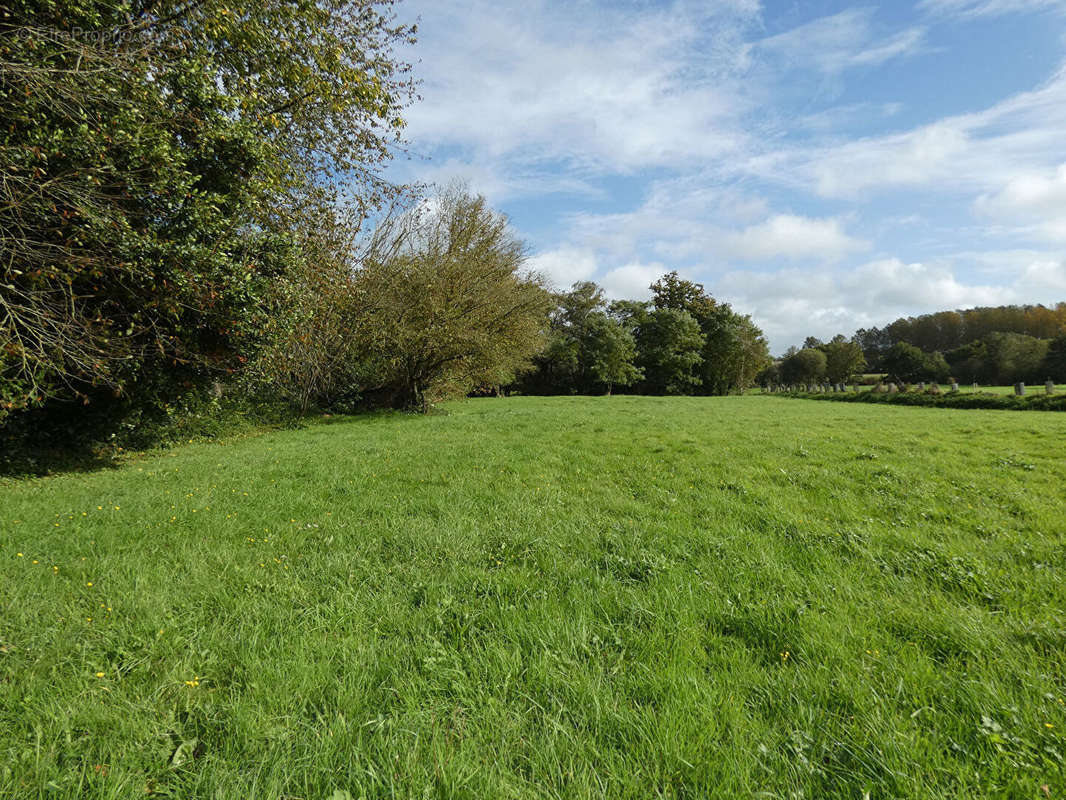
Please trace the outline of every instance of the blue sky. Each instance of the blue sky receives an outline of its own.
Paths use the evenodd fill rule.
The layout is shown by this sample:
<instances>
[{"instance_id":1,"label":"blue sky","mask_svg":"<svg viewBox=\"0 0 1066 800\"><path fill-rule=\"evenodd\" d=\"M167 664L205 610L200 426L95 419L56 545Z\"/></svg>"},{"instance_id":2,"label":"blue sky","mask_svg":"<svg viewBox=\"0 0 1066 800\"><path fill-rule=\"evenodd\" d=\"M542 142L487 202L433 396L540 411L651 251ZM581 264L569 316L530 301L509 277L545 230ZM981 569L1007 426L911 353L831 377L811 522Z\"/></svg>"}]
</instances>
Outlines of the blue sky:
<instances>
[{"instance_id":1,"label":"blue sky","mask_svg":"<svg viewBox=\"0 0 1066 800\"><path fill-rule=\"evenodd\" d=\"M424 98L408 111L409 157L392 165L394 179L445 182L461 178L509 216L532 252L530 264L562 289L577 280L596 280L614 297L646 297L649 283L673 268L757 321L777 354L811 334L826 338L915 313L979 305L1066 301L1066 0L902 0L856 4L826 0L571 0L406 0L398 12L403 20L419 19L420 41L411 51Z\"/></svg>"}]
</instances>

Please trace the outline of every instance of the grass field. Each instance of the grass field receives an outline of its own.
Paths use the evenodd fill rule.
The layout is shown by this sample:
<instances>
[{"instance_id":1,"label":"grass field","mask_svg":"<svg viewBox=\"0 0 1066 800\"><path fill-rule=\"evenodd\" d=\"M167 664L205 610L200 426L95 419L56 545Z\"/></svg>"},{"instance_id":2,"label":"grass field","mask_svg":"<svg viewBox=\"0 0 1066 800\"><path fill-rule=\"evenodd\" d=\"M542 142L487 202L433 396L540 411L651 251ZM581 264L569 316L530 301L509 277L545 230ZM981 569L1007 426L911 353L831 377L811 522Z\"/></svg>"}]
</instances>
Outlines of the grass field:
<instances>
[{"instance_id":1,"label":"grass field","mask_svg":"<svg viewBox=\"0 0 1066 800\"><path fill-rule=\"evenodd\" d=\"M506 798L803 797L1040 798L1066 796L1066 458L1066 416L789 401L760 398L615 398L513 398L458 402L440 416L387 415L323 420L304 428L150 454L113 470L0 483L0 798Z\"/></svg>"}]
</instances>

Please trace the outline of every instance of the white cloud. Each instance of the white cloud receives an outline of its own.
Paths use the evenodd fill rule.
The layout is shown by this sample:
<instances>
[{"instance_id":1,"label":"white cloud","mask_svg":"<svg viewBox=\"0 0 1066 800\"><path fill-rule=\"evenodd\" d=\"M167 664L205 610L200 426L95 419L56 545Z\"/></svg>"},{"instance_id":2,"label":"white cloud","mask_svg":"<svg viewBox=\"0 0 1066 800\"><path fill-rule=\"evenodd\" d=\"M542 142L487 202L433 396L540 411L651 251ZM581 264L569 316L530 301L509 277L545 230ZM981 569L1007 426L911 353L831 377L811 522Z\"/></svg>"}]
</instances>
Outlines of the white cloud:
<instances>
[{"instance_id":1,"label":"white cloud","mask_svg":"<svg viewBox=\"0 0 1066 800\"><path fill-rule=\"evenodd\" d=\"M874 10L869 8L855 8L817 19L780 34L762 40L753 46L763 55L779 58L791 65L812 67L826 74L837 74L849 68L878 65L892 59L913 55L923 50L925 34L924 28L911 27L882 39L876 39L873 22Z\"/></svg>"},{"instance_id":2,"label":"white cloud","mask_svg":"<svg viewBox=\"0 0 1066 800\"><path fill-rule=\"evenodd\" d=\"M1056 293L1056 297L1061 300L1066 300L1066 258L1058 259L1045 259L1032 260L1024 269L1018 282L1018 286L1022 289L1025 296L1034 297L1046 297L1050 303L1049 293Z\"/></svg>"},{"instance_id":3,"label":"white cloud","mask_svg":"<svg viewBox=\"0 0 1066 800\"><path fill-rule=\"evenodd\" d=\"M562 173L528 170L515 170L500 160L482 160L475 164L456 158L449 158L439 162L421 163L418 168L418 180L423 183L445 186L457 180L466 184L474 191L485 196L492 205L499 205L517 196L561 194L590 197L601 196L603 191L581 178Z\"/></svg>"},{"instance_id":4,"label":"white cloud","mask_svg":"<svg viewBox=\"0 0 1066 800\"><path fill-rule=\"evenodd\" d=\"M752 315L755 322L763 328L775 352L781 352L791 345L799 345L808 334L827 339L840 332L849 336L860 327L881 326L899 317L947 309L1034 301L1034 276L1043 282L1043 292L1036 298L1051 302L1055 289L1046 285L1055 275L1044 265L1045 272L1027 277L1024 270L1015 275L1012 283L1001 285L980 283L972 284L960 279L951 264L908 263L896 258L886 258L869 262L851 269L830 271L793 268L773 271L730 271L714 282L715 293Z\"/></svg>"},{"instance_id":5,"label":"white cloud","mask_svg":"<svg viewBox=\"0 0 1066 800\"><path fill-rule=\"evenodd\" d=\"M599 282L604 288L608 296L614 299L622 299L645 300L650 298L652 294L650 286L670 270L661 263L642 264L635 262L608 271Z\"/></svg>"},{"instance_id":6,"label":"white cloud","mask_svg":"<svg viewBox=\"0 0 1066 800\"><path fill-rule=\"evenodd\" d=\"M1012 13L1047 11L1066 12L1066 0L922 0L917 7L936 14L955 15L972 18L987 16L997 16Z\"/></svg>"},{"instance_id":7,"label":"white cloud","mask_svg":"<svg viewBox=\"0 0 1066 800\"><path fill-rule=\"evenodd\" d=\"M739 175L755 175L804 190L812 186L820 196L846 199L895 188L934 187L940 192L979 192L997 189L1020 174L1036 171L1061 161L1066 124L1066 70L1060 70L1044 85L1032 91L1023 92L980 112L953 116L901 133L821 146L782 147L735 165Z\"/></svg>"},{"instance_id":8,"label":"white cloud","mask_svg":"<svg viewBox=\"0 0 1066 800\"><path fill-rule=\"evenodd\" d=\"M747 105L731 80L743 66L742 30L758 17L758 2L747 0L676 4L663 8L612 6L607 13L590 3L549 4L535 0L520 5L490 0L472 0L458 7L443 4L427 7L421 28L427 33L420 47L423 100L408 112L408 137L422 146L461 148L463 158L479 163L504 158L527 166L551 161L567 163L576 171L627 171L652 165L677 164L691 158L712 158L739 148L746 135L738 117Z\"/></svg>"},{"instance_id":9,"label":"white cloud","mask_svg":"<svg viewBox=\"0 0 1066 800\"><path fill-rule=\"evenodd\" d=\"M936 310L981 305L994 305L1005 296L1006 287L986 285L966 285L958 280L953 269L945 265L918 263L906 263L894 257L875 261L862 265L842 278L841 287L849 297L860 301L863 308L910 309Z\"/></svg>"},{"instance_id":10,"label":"white cloud","mask_svg":"<svg viewBox=\"0 0 1066 800\"><path fill-rule=\"evenodd\" d=\"M1046 215L1066 215L1066 164L1062 164L1052 175L1034 174L1020 175L1010 180L1002 190L993 196L985 195L978 199L978 206L987 213L999 210L1011 212L1034 212Z\"/></svg>"},{"instance_id":11,"label":"white cloud","mask_svg":"<svg viewBox=\"0 0 1066 800\"><path fill-rule=\"evenodd\" d=\"M1012 221L1019 225L1027 225L1040 237L1054 241L1066 241L1066 164L1062 164L1052 173L1027 173L1013 178L998 192L981 195L974 204L978 213L989 218Z\"/></svg>"},{"instance_id":12,"label":"white cloud","mask_svg":"<svg viewBox=\"0 0 1066 800\"><path fill-rule=\"evenodd\" d=\"M1065 0L925 0L909 22L871 7L848 10L755 42L764 13L758 0L577 0L450 0L444 3L424 3L418 71L425 100L411 108L408 133L414 151L430 153L439 160L412 168L410 178L446 182L457 175L498 205L518 198L545 197L544 205L524 204L521 222L553 242L530 262L563 290L578 280L597 280L613 297L648 297L648 284L675 267L756 318L780 349L809 334L824 336L944 307L1062 299L1064 252L1031 250L1034 240L1066 243L1066 174L1061 167L1066 136L1066 68L1039 86L972 112L943 116L933 107L892 103L875 69L941 46L964 47L946 34L959 18L1064 8ZM608 212L561 210L550 203L556 195L593 199ZM849 131L874 131L894 116L894 132L855 138ZM869 74L879 84L869 95L850 83ZM944 255L955 249L986 246L999 254ZM901 130L900 119L935 119Z\"/></svg>"},{"instance_id":13,"label":"white cloud","mask_svg":"<svg viewBox=\"0 0 1066 800\"><path fill-rule=\"evenodd\" d=\"M567 290L575 282L591 279L596 274L598 266L596 255L592 250L572 247L564 247L535 255L528 260L526 265L529 270L546 277L557 290Z\"/></svg>"},{"instance_id":14,"label":"white cloud","mask_svg":"<svg viewBox=\"0 0 1066 800\"><path fill-rule=\"evenodd\" d=\"M723 238L723 253L744 260L767 260L781 257L789 259L812 259L826 261L835 260L851 252L868 248L868 243L850 237L842 229L838 219L815 219L788 214L779 214L759 224L751 226L740 232L726 234Z\"/></svg>"}]
</instances>

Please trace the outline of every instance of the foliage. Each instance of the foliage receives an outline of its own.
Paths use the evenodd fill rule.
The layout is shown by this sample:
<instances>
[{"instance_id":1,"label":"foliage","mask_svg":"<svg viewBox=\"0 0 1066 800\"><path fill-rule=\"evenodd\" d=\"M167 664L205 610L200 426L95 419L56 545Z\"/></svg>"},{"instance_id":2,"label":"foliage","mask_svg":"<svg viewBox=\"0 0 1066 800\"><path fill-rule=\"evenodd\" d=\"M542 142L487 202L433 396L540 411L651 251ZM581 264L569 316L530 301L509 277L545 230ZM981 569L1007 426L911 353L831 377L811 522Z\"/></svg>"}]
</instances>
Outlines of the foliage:
<instances>
[{"instance_id":1,"label":"foliage","mask_svg":"<svg viewBox=\"0 0 1066 800\"><path fill-rule=\"evenodd\" d=\"M988 352L988 365L995 378L994 383L1014 383L1019 381L1039 379L1042 365L1048 352L1049 341L1022 334L1004 333L991 333L983 339Z\"/></svg>"},{"instance_id":2,"label":"foliage","mask_svg":"<svg viewBox=\"0 0 1066 800\"><path fill-rule=\"evenodd\" d=\"M642 371L635 366L637 351L633 332L634 326L625 324L614 315L607 313L607 304L602 290L595 282L576 282L569 291L554 295L554 308L550 316L549 345L534 359L535 369L520 382L523 391L541 394L550 393L592 393L605 390L609 395L615 385L628 386L642 378Z\"/></svg>"},{"instance_id":3,"label":"foliage","mask_svg":"<svg viewBox=\"0 0 1066 800\"><path fill-rule=\"evenodd\" d=\"M754 324L749 316L736 313L728 303L718 303L706 317L701 326L705 341L702 353L701 376L702 387L705 393L719 395L742 391L753 385L758 374L770 363L768 346L759 328Z\"/></svg>"},{"instance_id":4,"label":"foliage","mask_svg":"<svg viewBox=\"0 0 1066 800\"><path fill-rule=\"evenodd\" d=\"M632 333L603 312L590 315L586 326L585 349L589 366L589 374L596 383L606 386L606 394L611 395L614 385L625 386L632 385L643 377L643 371L634 364L637 354L636 343Z\"/></svg>"},{"instance_id":5,"label":"foliage","mask_svg":"<svg viewBox=\"0 0 1066 800\"><path fill-rule=\"evenodd\" d=\"M519 384L522 391L541 394L611 392L614 385L636 385L637 390L653 394L724 394L746 390L770 361L765 338L749 316L738 314L728 304L715 301L701 285L668 273L652 284L652 301L615 300L608 307L601 288L590 282L575 283L570 291L557 295L549 344L535 360L536 369Z\"/></svg>"},{"instance_id":6,"label":"foliage","mask_svg":"<svg viewBox=\"0 0 1066 800\"><path fill-rule=\"evenodd\" d=\"M979 340L947 353L951 371L961 380L992 384L1015 383L1021 381L1035 381L1044 379L1044 366L1050 342L1022 334L1006 333L991 333Z\"/></svg>"},{"instance_id":7,"label":"foliage","mask_svg":"<svg viewBox=\"0 0 1066 800\"><path fill-rule=\"evenodd\" d=\"M848 381L855 375L863 372L867 365L860 345L854 341L848 341L842 336L837 336L821 347L826 356L826 378L834 384Z\"/></svg>"},{"instance_id":8,"label":"foliage","mask_svg":"<svg viewBox=\"0 0 1066 800\"><path fill-rule=\"evenodd\" d=\"M882 360L884 355L894 343L889 333L885 330L874 327L869 329L859 329L852 338L862 349L864 358L867 364L867 369L876 372L881 372L883 368Z\"/></svg>"},{"instance_id":9,"label":"foliage","mask_svg":"<svg viewBox=\"0 0 1066 800\"><path fill-rule=\"evenodd\" d=\"M653 293L652 304L657 309L671 309L688 313L702 325L717 305L717 301L706 293L702 285L679 277L678 272L674 271L663 276L649 287Z\"/></svg>"},{"instance_id":10,"label":"foliage","mask_svg":"<svg viewBox=\"0 0 1066 800\"><path fill-rule=\"evenodd\" d=\"M1061 382L1066 382L1066 332L1049 342L1046 355L1040 371L1046 378Z\"/></svg>"},{"instance_id":11,"label":"foliage","mask_svg":"<svg viewBox=\"0 0 1066 800\"><path fill-rule=\"evenodd\" d=\"M939 364L931 364L927 355L918 348L904 342L897 342L884 356L882 360L883 369L897 381L908 382L934 378L933 370Z\"/></svg>"},{"instance_id":12,"label":"foliage","mask_svg":"<svg viewBox=\"0 0 1066 800\"><path fill-rule=\"evenodd\" d=\"M657 309L672 309L687 313L698 323L704 340L697 373L702 391L708 394L725 394L746 389L752 385L756 376L769 362L768 348L760 330L754 325L749 316L737 314L727 303L720 303L706 293L702 285L682 278L674 271L661 278L650 287L653 293L652 305Z\"/></svg>"},{"instance_id":13,"label":"foliage","mask_svg":"<svg viewBox=\"0 0 1066 800\"><path fill-rule=\"evenodd\" d=\"M375 233L376 243L354 277L355 301L359 310L357 326L352 332L358 347L363 392L381 405L426 410L432 398L466 393L480 386L507 383L528 366L532 357L543 347L550 297L537 277L523 273L526 251L509 227L505 217L489 208L483 197L472 195L455 185Z\"/></svg>"},{"instance_id":14,"label":"foliage","mask_svg":"<svg viewBox=\"0 0 1066 800\"><path fill-rule=\"evenodd\" d=\"M1041 388L1036 387L1026 396L982 391L950 393L946 392L937 393L912 391L889 393L868 390L852 392L806 394L802 393L773 395L784 397L856 403L866 403L937 408L1030 411L1066 411L1066 394L1060 391L1053 395L1046 395Z\"/></svg>"},{"instance_id":15,"label":"foliage","mask_svg":"<svg viewBox=\"0 0 1066 800\"><path fill-rule=\"evenodd\" d=\"M401 110L412 94L406 66L394 59L391 48L414 32L391 22L388 0L338 0L293 4L282 0L133 3L23 0L6 6L0 32L0 414L49 401L102 401L119 394L154 403L237 370L255 348L264 293L288 266L288 232L298 228L303 208L328 206L342 185L355 189L363 209L390 193L378 170L402 130Z\"/></svg>"},{"instance_id":16,"label":"foliage","mask_svg":"<svg viewBox=\"0 0 1066 800\"><path fill-rule=\"evenodd\" d=\"M705 342L698 322L689 312L667 307L653 309L637 329L638 365L644 372L643 389L652 394L681 394L692 393L700 384L698 369L702 359L702 352Z\"/></svg>"},{"instance_id":17,"label":"foliage","mask_svg":"<svg viewBox=\"0 0 1066 800\"><path fill-rule=\"evenodd\" d=\"M358 221L341 217L335 212L323 211L315 218L307 218L307 227L292 233L294 242L287 271L274 282L263 298L266 308L261 336L263 342L250 372L251 381L293 401L304 414L312 407L335 408L342 405L350 406L358 399L361 388L358 368L360 356L356 339L350 334L358 328L361 313L353 280L358 253Z\"/></svg>"},{"instance_id":18,"label":"foliage","mask_svg":"<svg viewBox=\"0 0 1066 800\"><path fill-rule=\"evenodd\" d=\"M785 357L780 366L780 375L782 382L787 384L812 383L821 381L826 376L827 362L826 354L822 350L815 348L807 348L795 352Z\"/></svg>"},{"instance_id":19,"label":"foliage","mask_svg":"<svg viewBox=\"0 0 1066 800\"><path fill-rule=\"evenodd\" d=\"M885 371L881 359L895 343L904 342L929 353L958 351L957 362L972 357L976 359L979 348L965 348L995 333L1012 333L1042 339L1054 338L1066 330L1066 301L1050 308L1041 305L986 307L955 311L945 311L915 317L901 318L882 328L859 329L853 338L862 348L870 370ZM989 373L996 368L980 364L975 360L966 365L967 374Z\"/></svg>"},{"instance_id":20,"label":"foliage","mask_svg":"<svg viewBox=\"0 0 1066 800\"><path fill-rule=\"evenodd\" d=\"M870 349L882 352L897 342L905 342L927 352L952 350L981 339L992 333L1016 333L1038 338L1054 338L1066 328L1066 301L1050 308L1041 305L984 307L955 311L945 311L914 317L898 319L882 329L859 330L858 334L869 358Z\"/></svg>"}]
</instances>

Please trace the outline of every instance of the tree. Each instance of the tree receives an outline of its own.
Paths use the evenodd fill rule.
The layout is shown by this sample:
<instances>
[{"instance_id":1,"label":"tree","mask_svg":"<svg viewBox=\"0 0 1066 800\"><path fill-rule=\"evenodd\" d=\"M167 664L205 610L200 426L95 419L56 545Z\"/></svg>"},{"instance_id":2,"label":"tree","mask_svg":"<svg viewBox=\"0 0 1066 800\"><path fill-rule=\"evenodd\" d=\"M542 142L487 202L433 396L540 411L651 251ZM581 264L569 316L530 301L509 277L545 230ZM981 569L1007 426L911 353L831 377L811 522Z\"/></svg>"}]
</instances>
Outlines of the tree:
<instances>
[{"instance_id":1,"label":"tree","mask_svg":"<svg viewBox=\"0 0 1066 800\"><path fill-rule=\"evenodd\" d=\"M756 377L770 362L768 347L760 329L752 322L749 316L735 313L728 303L719 303L709 312L702 327L706 342L702 351L701 380L704 391L710 394L723 394L745 390L752 385Z\"/></svg>"},{"instance_id":2,"label":"tree","mask_svg":"<svg viewBox=\"0 0 1066 800\"><path fill-rule=\"evenodd\" d=\"M882 360L884 355L894 343L888 331L874 327L869 329L859 329L852 339L861 347L868 369L878 372L882 370Z\"/></svg>"},{"instance_id":3,"label":"tree","mask_svg":"<svg viewBox=\"0 0 1066 800\"><path fill-rule=\"evenodd\" d=\"M761 331L748 316L737 314L727 303L720 303L706 293L702 285L679 277L678 272L671 272L661 278L650 287L653 293L653 303L656 309L671 309L687 313L698 322L704 341L697 375L699 388L711 394L722 394L747 388L769 361L769 352Z\"/></svg>"},{"instance_id":4,"label":"tree","mask_svg":"<svg viewBox=\"0 0 1066 800\"><path fill-rule=\"evenodd\" d=\"M806 348L787 356L782 361L780 369L781 379L788 384L802 384L820 381L826 376L827 359L825 353L818 349Z\"/></svg>"},{"instance_id":5,"label":"tree","mask_svg":"<svg viewBox=\"0 0 1066 800\"><path fill-rule=\"evenodd\" d=\"M263 342L251 369L252 378L294 402L304 414L313 406L334 407L339 403L356 400L361 390L357 370L359 360L356 340L350 334L360 323L353 278L359 250L357 221L340 219L335 213L324 213L302 231L290 257L291 265L263 297L267 305L261 337Z\"/></svg>"},{"instance_id":6,"label":"tree","mask_svg":"<svg viewBox=\"0 0 1066 800\"><path fill-rule=\"evenodd\" d=\"M1049 341L1022 334L997 332L990 334L983 339L987 354L986 366L988 382L1005 383L1040 379L1041 368L1049 349Z\"/></svg>"},{"instance_id":7,"label":"tree","mask_svg":"<svg viewBox=\"0 0 1066 800\"><path fill-rule=\"evenodd\" d=\"M603 316L606 303L602 289L593 282L575 282L570 291L556 296L557 306L551 316L551 342L548 349L549 367L556 391L577 392L585 393L591 391L597 379L591 372L589 345L590 327L598 317Z\"/></svg>"},{"instance_id":8,"label":"tree","mask_svg":"<svg viewBox=\"0 0 1066 800\"><path fill-rule=\"evenodd\" d=\"M1047 378L1059 382L1066 381L1066 332L1050 341L1041 371Z\"/></svg>"},{"instance_id":9,"label":"tree","mask_svg":"<svg viewBox=\"0 0 1066 800\"><path fill-rule=\"evenodd\" d=\"M979 340L950 351L944 355L951 374L961 381L968 382L985 381L986 364L988 354L984 342Z\"/></svg>"},{"instance_id":10,"label":"tree","mask_svg":"<svg viewBox=\"0 0 1066 800\"><path fill-rule=\"evenodd\" d=\"M653 305L657 308L666 308L687 312L699 322L714 308L716 301L706 293L702 285L679 277L675 270L662 277L649 287L653 293Z\"/></svg>"},{"instance_id":11,"label":"tree","mask_svg":"<svg viewBox=\"0 0 1066 800\"><path fill-rule=\"evenodd\" d=\"M897 342L885 355L883 359L884 370L901 382L912 382L928 376L928 362L925 354L918 348L905 342Z\"/></svg>"},{"instance_id":12,"label":"tree","mask_svg":"<svg viewBox=\"0 0 1066 800\"><path fill-rule=\"evenodd\" d=\"M704 344L704 339L699 324L690 313L672 308L657 308L650 312L640 326L637 340L638 346L638 364L643 370L645 377L644 385L649 392L656 394L684 394L690 392L701 383L697 371L702 358L701 352Z\"/></svg>"},{"instance_id":13,"label":"tree","mask_svg":"<svg viewBox=\"0 0 1066 800\"><path fill-rule=\"evenodd\" d=\"M616 300L609 305L607 313L614 320L631 332L635 332L647 319L650 309L650 304L644 301Z\"/></svg>"},{"instance_id":14,"label":"tree","mask_svg":"<svg viewBox=\"0 0 1066 800\"><path fill-rule=\"evenodd\" d=\"M432 205L414 210L382 235L394 242L385 255L368 259L355 276L355 297L360 309L360 320L354 334L360 345L362 382L369 396L397 408L427 410L431 396L465 394L480 385L499 383L501 376L524 369L544 344L551 298L539 279L524 272L525 248L510 230L505 217L489 208L482 196L473 196L455 185L439 194Z\"/></svg>"},{"instance_id":15,"label":"tree","mask_svg":"<svg viewBox=\"0 0 1066 800\"><path fill-rule=\"evenodd\" d=\"M0 413L51 400L105 400L121 394L150 400L237 370L261 331L264 293L288 268L306 209L327 210L342 191L353 195L361 212L390 194L379 170L403 130L401 110L413 95L406 65L393 58L392 47L414 34L391 20L388 0L332 0L294 5L283 0L132 3L127 0L17 0L7 5L0 26L0 377Z\"/></svg>"},{"instance_id":16,"label":"tree","mask_svg":"<svg viewBox=\"0 0 1066 800\"><path fill-rule=\"evenodd\" d=\"M595 382L606 386L606 394L611 395L614 385L628 386L643 377L643 371L634 364L637 354L636 343L632 333L620 324L603 313L597 312L588 318L583 355L588 364L588 372Z\"/></svg>"},{"instance_id":17,"label":"tree","mask_svg":"<svg viewBox=\"0 0 1066 800\"><path fill-rule=\"evenodd\" d=\"M865 369L866 363L862 349L855 341L847 341L843 336L838 336L820 348L826 354L826 377L830 382L835 383L847 382L851 377Z\"/></svg>"}]
</instances>

